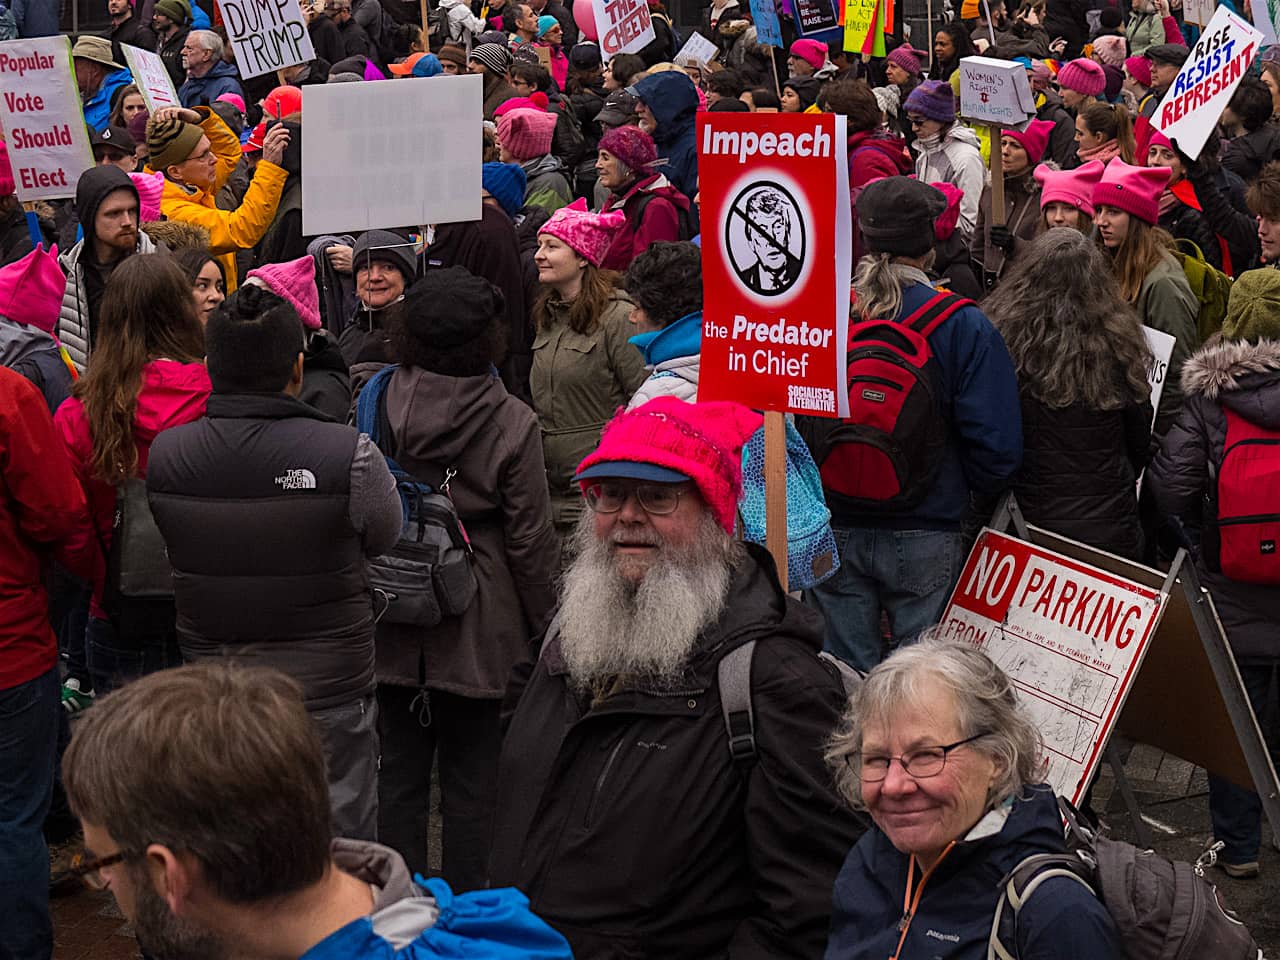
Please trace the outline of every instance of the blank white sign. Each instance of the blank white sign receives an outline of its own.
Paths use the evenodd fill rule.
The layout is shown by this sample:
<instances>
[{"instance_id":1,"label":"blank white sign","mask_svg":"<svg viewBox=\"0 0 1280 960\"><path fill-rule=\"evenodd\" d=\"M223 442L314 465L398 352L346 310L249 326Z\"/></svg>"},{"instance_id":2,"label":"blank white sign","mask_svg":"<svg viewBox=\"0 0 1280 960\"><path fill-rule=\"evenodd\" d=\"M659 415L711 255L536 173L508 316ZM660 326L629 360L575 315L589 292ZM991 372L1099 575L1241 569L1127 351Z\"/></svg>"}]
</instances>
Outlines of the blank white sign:
<instances>
[{"instance_id":1,"label":"blank white sign","mask_svg":"<svg viewBox=\"0 0 1280 960\"><path fill-rule=\"evenodd\" d=\"M482 77L469 75L303 86L303 232L308 235L357 232L365 230L480 220L482 211Z\"/></svg>"}]
</instances>

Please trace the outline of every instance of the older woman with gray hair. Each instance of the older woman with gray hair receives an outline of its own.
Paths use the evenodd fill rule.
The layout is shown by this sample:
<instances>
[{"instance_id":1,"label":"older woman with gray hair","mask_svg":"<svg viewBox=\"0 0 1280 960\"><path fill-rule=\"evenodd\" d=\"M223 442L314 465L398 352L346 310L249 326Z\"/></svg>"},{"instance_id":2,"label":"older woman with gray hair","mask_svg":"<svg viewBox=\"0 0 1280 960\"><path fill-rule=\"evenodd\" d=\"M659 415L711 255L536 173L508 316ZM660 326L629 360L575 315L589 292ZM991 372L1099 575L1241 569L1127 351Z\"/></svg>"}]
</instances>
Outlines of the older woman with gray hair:
<instances>
[{"instance_id":1,"label":"older woman with gray hair","mask_svg":"<svg viewBox=\"0 0 1280 960\"><path fill-rule=\"evenodd\" d=\"M931 958L935 960L978 960L985 957L1003 879L1028 855L1064 851L1062 822L1052 788L1036 782L1042 771L1042 746L1035 725L1018 704L1016 690L1006 674L975 646L926 638L901 649L870 671L826 753L841 793L854 808L868 811L875 825L850 852L836 880L827 960ZM1084 886L1068 878L1050 878L1020 907L1011 940L1019 960L1117 960L1123 955L1109 914Z\"/></svg>"}]
</instances>

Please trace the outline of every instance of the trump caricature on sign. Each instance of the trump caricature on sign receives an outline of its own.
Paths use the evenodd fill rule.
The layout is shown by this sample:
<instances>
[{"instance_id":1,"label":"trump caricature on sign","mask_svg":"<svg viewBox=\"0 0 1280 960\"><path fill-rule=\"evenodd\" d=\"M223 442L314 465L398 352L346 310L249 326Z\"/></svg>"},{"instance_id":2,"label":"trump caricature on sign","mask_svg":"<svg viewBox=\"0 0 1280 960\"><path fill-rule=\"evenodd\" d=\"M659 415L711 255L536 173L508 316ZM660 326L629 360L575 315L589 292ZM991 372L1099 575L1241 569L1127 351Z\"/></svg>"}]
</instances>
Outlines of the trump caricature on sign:
<instances>
[{"instance_id":1,"label":"trump caricature on sign","mask_svg":"<svg viewBox=\"0 0 1280 960\"><path fill-rule=\"evenodd\" d=\"M731 206L730 227L732 233L735 218L740 218L746 241L746 251L738 244L728 243L734 268L740 280L756 294L768 297L781 295L792 287L801 273L803 262L803 230L798 209L782 188L772 184L756 184L741 193ZM800 245L799 255L793 252L796 238Z\"/></svg>"}]
</instances>

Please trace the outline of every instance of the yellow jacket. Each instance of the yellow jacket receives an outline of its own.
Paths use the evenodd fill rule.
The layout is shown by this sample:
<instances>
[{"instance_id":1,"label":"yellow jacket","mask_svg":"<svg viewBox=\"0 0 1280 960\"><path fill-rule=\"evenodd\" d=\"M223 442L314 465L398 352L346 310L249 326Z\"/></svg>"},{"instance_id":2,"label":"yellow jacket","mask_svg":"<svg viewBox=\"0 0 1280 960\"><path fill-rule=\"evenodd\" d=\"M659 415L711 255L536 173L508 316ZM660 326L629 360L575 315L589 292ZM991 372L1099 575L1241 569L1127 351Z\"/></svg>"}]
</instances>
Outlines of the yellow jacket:
<instances>
[{"instance_id":1,"label":"yellow jacket","mask_svg":"<svg viewBox=\"0 0 1280 960\"><path fill-rule=\"evenodd\" d=\"M222 266L228 294L238 286L235 258L236 250L252 248L261 239L274 219L287 175L283 168L265 160L260 160L240 207L232 212L218 209L215 202L216 195L235 170L242 156L240 141L218 116L203 106L195 110L203 115L201 127L208 138L217 162L214 186L207 190L188 188L165 178L160 209L167 219L197 224L209 232L211 251Z\"/></svg>"}]
</instances>

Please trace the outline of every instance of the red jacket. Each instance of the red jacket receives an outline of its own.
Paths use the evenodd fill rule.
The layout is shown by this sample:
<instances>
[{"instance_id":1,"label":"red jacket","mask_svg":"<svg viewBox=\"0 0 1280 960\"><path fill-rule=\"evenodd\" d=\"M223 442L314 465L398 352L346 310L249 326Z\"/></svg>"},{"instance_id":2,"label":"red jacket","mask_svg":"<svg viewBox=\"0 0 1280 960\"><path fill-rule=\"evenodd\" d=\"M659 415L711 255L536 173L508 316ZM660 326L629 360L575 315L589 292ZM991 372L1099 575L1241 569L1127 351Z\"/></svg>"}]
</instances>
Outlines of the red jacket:
<instances>
[{"instance_id":1,"label":"red jacket","mask_svg":"<svg viewBox=\"0 0 1280 960\"><path fill-rule=\"evenodd\" d=\"M854 241L854 265L865 252L857 221L856 200L862 187L875 180L887 177L912 174L914 169L905 141L902 137L881 131L863 131L848 136L848 165Z\"/></svg>"},{"instance_id":2,"label":"red jacket","mask_svg":"<svg viewBox=\"0 0 1280 960\"><path fill-rule=\"evenodd\" d=\"M54 556L76 575L89 576L97 553L84 494L67 459L43 396L26 378L0 366L0 689L8 689L36 678L57 666L57 644L48 618L48 598L43 582L48 560Z\"/></svg>"},{"instance_id":3,"label":"red jacket","mask_svg":"<svg viewBox=\"0 0 1280 960\"><path fill-rule=\"evenodd\" d=\"M623 210L627 218L601 264L602 269L625 271L634 259L654 242L679 240L679 211L690 209L690 200L661 174L656 173L640 179L622 196L611 195L603 210ZM642 214L638 213L642 200L642 193L655 196L644 207Z\"/></svg>"},{"instance_id":4,"label":"red jacket","mask_svg":"<svg viewBox=\"0 0 1280 960\"><path fill-rule=\"evenodd\" d=\"M143 368L142 387L138 396L134 416L134 438L138 454L138 476L144 478L151 442L162 431L203 417L211 386L204 364L159 359L151 361ZM109 548L116 495L113 487L91 475L92 443L87 416L81 401L73 397L59 407L54 420L87 498L103 550ZM105 617L100 605L104 574L103 563L99 552L99 561L93 573L93 600L91 611L95 616Z\"/></svg>"}]
</instances>

